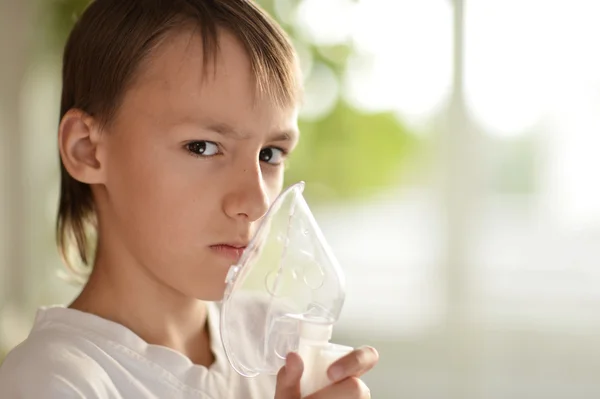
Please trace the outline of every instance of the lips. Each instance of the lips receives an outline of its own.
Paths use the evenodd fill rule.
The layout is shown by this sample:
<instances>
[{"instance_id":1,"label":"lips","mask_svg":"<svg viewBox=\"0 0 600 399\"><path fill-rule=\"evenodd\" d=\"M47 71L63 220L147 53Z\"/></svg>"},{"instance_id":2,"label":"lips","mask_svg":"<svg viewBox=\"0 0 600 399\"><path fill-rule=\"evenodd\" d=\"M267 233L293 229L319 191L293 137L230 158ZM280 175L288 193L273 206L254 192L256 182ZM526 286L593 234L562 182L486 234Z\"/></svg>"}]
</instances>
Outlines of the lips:
<instances>
[{"instance_id":1,"label":"lips","mask_svg":"<svg viewBox=\"0 0 600 399\"><path fill-rule=\"evenodd\" d=\"M246 247L245 245L239 244L218 244L210 246L210 247L214 252L233 261L237 262L241 257Z\"/></svg>"}]
</instances>

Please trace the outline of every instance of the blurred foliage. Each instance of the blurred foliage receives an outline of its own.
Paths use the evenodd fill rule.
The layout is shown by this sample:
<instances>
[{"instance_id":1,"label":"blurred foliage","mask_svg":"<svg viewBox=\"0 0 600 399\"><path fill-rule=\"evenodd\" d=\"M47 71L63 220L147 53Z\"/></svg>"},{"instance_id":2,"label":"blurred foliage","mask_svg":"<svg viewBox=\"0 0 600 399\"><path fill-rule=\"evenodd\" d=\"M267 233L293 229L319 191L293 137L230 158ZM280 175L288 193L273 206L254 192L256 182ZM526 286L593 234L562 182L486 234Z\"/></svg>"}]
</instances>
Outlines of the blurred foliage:
<instances>
[{"instance_id":1,"label":"blurred foliage","mask_svg":"<svg viewBox=\"0 0 600 399\"><path fill-rule=\"evenodd\" d=\"M336 107L322 119L315 121L300 121L302 137L297 149L291 158L286 178L291 183L300 180L316 183L315 189L326 187L327 191L319 190L319 197L330 196L346 198L366 192L371 192L387 184L398 182L400 162L413 147L410 136L399 124L395 116L391 113L366 114L352 108L343 101L339 101ZM307 183L307 195L311 195L309 191L311 185Z\"/></svg>"},{"instance_id":2,"label":"blurred foliage","mask_svg":"<svg viewBox=\"0 0 600 399\"><path fill-rule=\"evenodd\" d=\"M302 136L298 149L291 157L286 174L286 183L290 184L300 180L307 181L306 195L311 199L321 201L347 199L374 193L379 189L400 184L401 171L407 164L407 155L415 150L418 143L417 138L405 129L392 112L370 113L351 107L339 96L330 112L316 120L299 120ZM285 0L286 6L277 8L275 3L283 0L258 0L259 4L276 19L287 32L295 43L308 50L313 65L319 63L328 67L335 75L341 87L341 79L346 69L348 57L355 53L352 43L348 42L325 46L318 46L306 39L294 21L293 14L302 0ZM47 3L52 42L62 47L75 20L84 10L90 0L52 0ZM281 16L281 9L285 9L289 15Z\"/></svg>"},{"instance_id":3,"label":"blurred foliage","mask_svg":"<svg viewBox=\"0 0 600 399\"><path fill-rule=\"evenodd\" d=\"M50 17L48 21L48 28L50 31L48 37L50 37L52 43L62 49L63 46L74 24L90 2L90 0L52 0L44 3L44 7L49 7L43 10L45 15Z\"/></svg>"}]
</instances>

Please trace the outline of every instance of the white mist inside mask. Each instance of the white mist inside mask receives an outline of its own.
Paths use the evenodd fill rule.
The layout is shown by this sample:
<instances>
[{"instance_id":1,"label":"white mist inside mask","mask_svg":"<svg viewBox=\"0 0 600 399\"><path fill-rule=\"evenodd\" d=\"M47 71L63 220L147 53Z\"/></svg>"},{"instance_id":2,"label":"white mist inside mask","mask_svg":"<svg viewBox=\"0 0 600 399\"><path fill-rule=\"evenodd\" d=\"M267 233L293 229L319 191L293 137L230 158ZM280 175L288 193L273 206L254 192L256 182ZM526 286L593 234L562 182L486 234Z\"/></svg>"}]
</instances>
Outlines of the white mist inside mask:
<instances>
[{"instance_id":1,"label":"white mist inside mask","mask_svg":"<svg viewBox=\"0 0 600 399\"><path fill-rule=\"evenodd\" d=\"M329 343L334 323L338 320L345 298L345 286L344 277L340 267L317 224L302 194L305 185L302 181L286 189L272 204L250 244L244 252L238 264L231 266L226 281L227 285L221 313L221 336L230 365L241 375L251 378L260 374L276 374L285 363L286 355L293 351L299 353L304 362L304 371L301 383L302 396L306 396L330 384L326 372L329 365L338 358L350 352L353 348ZM248 344L248 336L255 341Z\"/></svg>"}]
</instances>

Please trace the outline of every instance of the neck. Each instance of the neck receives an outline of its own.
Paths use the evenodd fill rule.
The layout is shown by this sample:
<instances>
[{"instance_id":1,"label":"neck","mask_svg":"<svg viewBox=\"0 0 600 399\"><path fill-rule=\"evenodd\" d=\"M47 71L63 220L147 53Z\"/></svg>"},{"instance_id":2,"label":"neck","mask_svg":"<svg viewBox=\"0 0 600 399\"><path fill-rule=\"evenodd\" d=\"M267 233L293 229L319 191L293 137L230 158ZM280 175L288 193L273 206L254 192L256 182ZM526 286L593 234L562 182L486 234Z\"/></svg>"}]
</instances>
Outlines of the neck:
<instances>
[{"instance_id":1,"label":"neck","mask_svg":"<svg viewBox=\"0 0 600 399\"><path fill-rule=\"evenodd\" d=\"M128 328L148 343L168 347L185 355L194 363L208 367L214 362L214 357L210 349L210 339L206 321L207 317L206 304L198 299L187 297L162 283L155 278L146 270L131 259L125 263L122 256L117 260L102 251L99 246L92 274L81 293L69 307L94 314L105 319L116 322Z\"/></svg>"}]
</instances>

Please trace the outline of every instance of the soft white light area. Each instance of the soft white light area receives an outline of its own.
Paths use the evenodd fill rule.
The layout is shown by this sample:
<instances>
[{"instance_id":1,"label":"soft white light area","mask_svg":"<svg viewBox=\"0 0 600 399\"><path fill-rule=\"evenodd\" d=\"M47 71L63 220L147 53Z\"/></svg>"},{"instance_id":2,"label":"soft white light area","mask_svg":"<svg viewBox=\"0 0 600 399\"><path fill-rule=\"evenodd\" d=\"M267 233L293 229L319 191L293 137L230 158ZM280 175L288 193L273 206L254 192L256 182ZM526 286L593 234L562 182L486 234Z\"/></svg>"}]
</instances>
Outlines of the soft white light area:
<instances>
[{"instance_id":1,"label":"soft white light area","mask_svg":"<svg viewBox=\"0 0 600 399\"><path fill-rule=\"evenodd\" d=\"M311 72L304 84L304 102L300 112L300 117L306 120L315 120L325 116L331 111L336 104L339 94L339 84L337 78L332 70L327 66L321 63L315 63L312 67Z\"/></svg>"},{"instance_id":2,"label":"soft white light area","mask_svg":"<svg viewBox=\"0 0 600 399\"><path fill-rule=\"evenodd\" d=\"M382 110L395 110L406 120L417 123L430 118L438 110L450 90L452 67L452 17L450 2L441 0L400 0L396 1L378 0L366 0L358 3L355 12L353 38L358 50L357 56L351 59L345 80L346 86L346 95L350 102L359 107L375 111Z\"/></svg>"},{"instance_id":3,"label":"soft white light area","mask_svg":"<svg viewBox=\"0 0 600 399\"><path fill-rule=\"evenodd\" d=\"M504 136L522 134L533 128L541 132L540 139L541 156L539 209L543 210L547 218L569 229L587 228L600 225L600 185L598 181L600 137L600 54L597 50L597 39L600 35L600 25L597 20L600 10L600 2L581 0L560 0L549 2L541 0L517 1L478 0L466 3L465 52L465 95L471 113L488 133Z\"/></svg>"},{"instance_id":4,"label":"soft white light area","mask_svg":"<svg viewBox=\"0 0 600 399\"><path fill-rule=\"evenodd\" d=\"M452 24L451 3L445 0L367 0L356 2L337 0L304 0L298 10L298 25L306 37L315 44L337 44L352 40L358 53L351 58L344 82L343 94L350 103L362 109L373 111L391 110L396 111L407 120L417 122L430 118L443 102L450 88L452 61Z\"/></svg>"},{"instance_id":5,"label":"soft white light area","mask_svg":"<svg viewBox=\"0 0 600 399\"><path fill-rule=\"evenodd\" d=\"M583 0L571 1L563 0L544 4L544 13L540 18L547 20L547 35L544 39L550 48L545 62L549 71L546 107L546 119L543 138L544 166L540 177L542 190L540 198L540 207L549 219L568 229L594 228L600 225L600 184L598 180L600 137L600 54L597 50L597 39L600 35L600 24L596 21L600 11L600 2L591 2ZM538 24L537 19L533 26Z\"/></svg>"},{"instance_id":6,"label":"soft white light area","mask_svg":"<svg viewBox=\"0 0 600 399\"><path fill-rule=\"evenodd\" d=\"M465 40L465 90L467 102L474 116L490 133L504 136L522 133L540 121L551 109L555 100L562 97L566 89L581 82L599 81L600 54L595 50L595 42L600 33L600 26L595 19L600 11L600 3L581 0L577 1L511 0L502 1L488 0L479 0L466 3ZM576 97L569 101L580 101Z\"/></svg>"},{"instance_id":7,"label":"soft white light area","mask_svg":"<svg viewBox=\"0 0 600 399\"><path fill-rule=\"evenodd\" d=\"M600 166L600 86L584 88L573 89L553 118L549 128L549 136L546 156L547 168L543 177L545 190L543 197L543 208L547 211L550 218L571 228L586 228L600 225L600 181L598 177ZM568 99L574 99L570 105Z\"/></svg>"},{"instance_id":8,"label":"soft white light area","mask_svg":"<svg viewBox=\"0 0 600 399\"><path fill-rule=\"evenodd\" d=\"M354 2L351 0L303 0L300 4L296 12L297 26L302 35L312 42L319 45L328 45L337 44L345 41L350 38L353 28L352 24L353 22L352 15L354 8Z\"/></svg>"},{"instance_id":9,"label":"soft white light area","mask_svg":"<svg viewBox=\"0 0 600 399\"><path fill-rule=\"evenodd\" d=\"M465 88L467 102L475 118L491 133L502 135L512 135L520 133L537 122L545 109L550 89L549 85L551 70L556 67L549 64L551 42L548 38L551 28L544 0L515 1L509 0L500 2L492 0L481 0L468 3L465 20Z\"/></svg>"}]
</instances>

